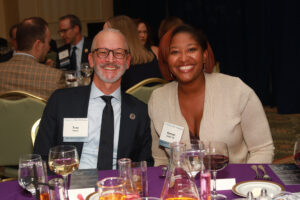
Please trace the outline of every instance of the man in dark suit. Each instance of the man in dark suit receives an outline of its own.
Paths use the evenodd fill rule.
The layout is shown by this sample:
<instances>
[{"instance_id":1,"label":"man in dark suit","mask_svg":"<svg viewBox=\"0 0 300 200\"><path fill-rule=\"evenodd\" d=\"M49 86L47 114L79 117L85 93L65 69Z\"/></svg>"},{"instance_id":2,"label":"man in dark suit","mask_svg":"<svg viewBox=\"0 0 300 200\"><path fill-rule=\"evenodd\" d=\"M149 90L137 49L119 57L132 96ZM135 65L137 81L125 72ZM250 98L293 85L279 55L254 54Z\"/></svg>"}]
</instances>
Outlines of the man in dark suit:
<instances>
[{"instance_id":1,"label":"man in dark suit","mask_svg":"<svg viewBox=\"0 0 300 200\"><path fill-rule=\"evenodd\" d=\"M60 36L66 44L58 49L57 64L57 68L64 68L70 70L75 70L80 71L80 64L83 63L88 62L88 55L90 51L91 45L91 40L82 36L82 29L80 20L77 16L73 15L66 15L59 18L59 32Z\"/></svg>"},{"instance_id":2,"label":"man in dark suit","mask_svg":"<svg viewBox=\"0 0 300 200\"><path fill-rule=\"evenodd\" d=\"M153 161L151 149L152 140L150 132L150 123L146 105L132 96L121 92L120 85L122 76L129 66L131 57L129 53L128 46L125 38L121 32L115 29L107 29L98 33L93 40L92 51L89 55L89 64L95 71L92 83L88 86L73 88L68 88L55 91L49 100L43 114L34 147L34 153L40 154L46 160L50 148L57 145L66 144L70 144L76 146L80 159L79 169L91 168L106 169L116 169L118 159L126 157L136 161L146 160L151 167L153 165ZM107 112L110 103L112 108L110 112ZM113 117L113 120L107 120L108 116Z\"/></svg>"}]
</instances>

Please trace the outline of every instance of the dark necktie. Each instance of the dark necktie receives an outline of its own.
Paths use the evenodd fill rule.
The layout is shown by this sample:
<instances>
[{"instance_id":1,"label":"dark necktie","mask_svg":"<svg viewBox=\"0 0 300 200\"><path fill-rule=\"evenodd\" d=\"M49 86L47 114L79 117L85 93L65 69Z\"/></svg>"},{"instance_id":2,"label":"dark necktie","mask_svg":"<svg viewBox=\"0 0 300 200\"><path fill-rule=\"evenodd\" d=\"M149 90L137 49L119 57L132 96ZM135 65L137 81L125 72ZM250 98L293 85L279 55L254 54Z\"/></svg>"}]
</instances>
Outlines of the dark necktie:
<instances>
[{"instance_id":1,"label":"dark necktie","mask_svg":"<svg viewBox=\"0 0 300 200\"><path fill-rule=\"evenodd\" d=\"M76 51L77 47L75 45L72 49L72 53L70 58L71 62L71 68L69 69L74 70L78 69L77 68L76 65L77 67L76 55Z\"/></svg>"},{"instance_id":2,"label":"dark necktie","mask_svg":"<svg viewBox=\"0 0 300 200\"><path fill-rule=\"evenodd\" d=\"M112 169L113 151L114 130L114 118L113 109L111 103L112 96L101 96L102 99L106 102L106 106L104 108L102 116L102 121L100 133L100 142L98 155L98 159L97 168L101 170L103 170Z\"/></svg>"}]
</instances>

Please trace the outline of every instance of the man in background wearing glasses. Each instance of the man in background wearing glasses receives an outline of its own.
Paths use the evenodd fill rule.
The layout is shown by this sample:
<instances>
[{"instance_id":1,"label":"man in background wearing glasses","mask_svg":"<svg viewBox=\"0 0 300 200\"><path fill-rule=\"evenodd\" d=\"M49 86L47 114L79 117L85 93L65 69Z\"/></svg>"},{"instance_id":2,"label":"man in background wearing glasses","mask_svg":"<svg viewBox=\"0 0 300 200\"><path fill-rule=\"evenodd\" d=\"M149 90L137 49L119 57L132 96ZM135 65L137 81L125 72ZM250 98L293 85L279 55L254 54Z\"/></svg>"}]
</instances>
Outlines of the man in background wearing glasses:
<instances>
[{"instance_id":1,"label":"man in background wearing glasses","mask_svg":"<svg viewBox=\"0 0 300 200\"><path fill-rule=\"evenodd\" d=\"M57 64L57 68L64 68L70 70L75 70L80 71L80 63L88 62L88 55L90 51L91 43L89 39L82 36L82 29L80 20L77 16L70 14L71 15L66 15L59 18L59 30L58 32L65 43L65 45L59 48L58 51Z\"/></svg>"},{"instance_id":2,"label":"man in background wearing glasses","mask_svg":"<svg viewBox=\"0 0 300 200\"><path fill-rule=\"evenodd\" d=\"M97 168L101 170L117 168L117 160L121 158L130 158L134 161L139 161L146 160L151 167L153 165L153 161L151 149L152 140L150 132L150 123L147 110L147 105L138 100L132 96L121 92L120 86L122 76L129 67L131 58L126 39L120 31L115 29L105 29L97 34L94 39L92 45L92 51L89 55L89 64L94 70L93 82L88 86L62 89L55 91L49 100L45 109L35 143L33 152L42 155L45 160L47 158L50 147L62 144L70 144L76 146L80 159L79 169Z\"/></svg>"}]
</instances>

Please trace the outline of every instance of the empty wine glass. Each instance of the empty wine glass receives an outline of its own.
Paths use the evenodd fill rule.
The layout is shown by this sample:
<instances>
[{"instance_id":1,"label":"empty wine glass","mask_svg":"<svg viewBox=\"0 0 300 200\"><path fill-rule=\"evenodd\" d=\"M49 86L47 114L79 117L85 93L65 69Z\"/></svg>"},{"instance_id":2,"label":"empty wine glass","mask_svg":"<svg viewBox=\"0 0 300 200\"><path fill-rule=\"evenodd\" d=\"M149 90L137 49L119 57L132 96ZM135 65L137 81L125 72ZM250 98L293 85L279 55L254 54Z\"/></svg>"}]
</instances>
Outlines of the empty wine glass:
<instances>
[{"instance_id":1,"label":"empty wine glass","mask_svg":"<svg viewBox=\"0 0 300 200\"><path fill-rule=\"evenodd\" d=\"M89 84L91 80L91 78L90 78L93 72L93 67L92 69L89 65L89 63L83 63L80 65L80 69L82 78L82 84L85 85L89 85Z\"/></svg>"},{"instance_id":2,"label":"empty wine glass","mask_svg":"<svg viewBox=\"0 0 300 200\"><path fill-rule=\"evenodd\" d=\"M217 171L224 169L227 165L229 161L229 157L228 148L227 144L223 142L210 141L208 142L204 142L205 153L204 160L204 164L206 169L211 171L212 172L213 180L213 189L211 194L211 198L214 199L224 199L228 198L224 195L216 193L216 179Z\"/></svg>"},{"instance_id":3,"label":"empty wine glass","mask_svg":"<svg viewBox=\"0 0 300 200\"><path fill-rule=\"evenodd\" d=\"M193 149L189 149L191 150L186 150L183 154L184 158L186 162L185 162L187 166L187 171L194 182L196 176L200 171L202 167L203 163L203 160L204 154L203 150L197 149L199 150Z\"/></svg>"},{"instance_id":4,"label":"empty wine glass","mask_svg":"<svg viewBox=\"0 0 300 200\"><path fill-rule=\"evenodd\" d=\"M294 158L296 165L300 166L300 138L298 138L295 143L294 150Z\"/></svg>"},{"instance_id":5,"label":"empty wine glass","mask_svg":"<svg viewBox=\"0 0 300 200\"><path fill-rule=\"evenodd\" d=\"M49 161L48 159L49 164L49 168L57 174L62 176L64 178L65 190L65 198L68 199L68 175L72 173L76 170L78 169L79 165L78 153L77 152L76 147L75 147L71 145L60 145L58 146L52 147L49 152Z\"/></svg>"},{"instance_id":6,"label":"empty wine glass","mask_svg":"<svg viewBox=\"0 0 300 200\"><path fill-rule=\"evenodd\" d=\"M19 185L28 191L34 196L38 195L40 194L36 194L36 189L39 190L44 186L42 185L38 185L38 183L45 183L47 179L46 171L44 168L43 162L41 156L36 154L28 154L20 156L19 160L18 179Z\"/></svg>"}]
</instances>

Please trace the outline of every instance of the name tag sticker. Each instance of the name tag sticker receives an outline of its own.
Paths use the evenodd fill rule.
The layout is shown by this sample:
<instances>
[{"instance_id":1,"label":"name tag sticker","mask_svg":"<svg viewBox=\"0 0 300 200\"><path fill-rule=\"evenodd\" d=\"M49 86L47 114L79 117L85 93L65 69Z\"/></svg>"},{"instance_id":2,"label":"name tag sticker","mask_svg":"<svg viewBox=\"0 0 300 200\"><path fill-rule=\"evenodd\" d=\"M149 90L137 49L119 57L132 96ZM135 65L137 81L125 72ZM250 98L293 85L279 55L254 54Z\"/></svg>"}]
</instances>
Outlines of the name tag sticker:
<instances>
[{"instance_id":1,"label":"name tag sticker","mask_svg":"<svg viewBox=\"0 0 300 200\"><path fill-rule=\"evenodd\" d=\"M58 53L59 59L60 60L64 59L65 58L69 57L69 53L68 49L65 50Z\"/></svg>"},{"instance_id":2,"label":"name tag sticker","mask_svg":"<svg viewBox=\"0 0 300 200\"><path fill-rule=\"evenodd\" d=\"M63 130L63 134L64 142L86 142L88 138L88 118L64 118Z\"/></svg>"},{"instance_id":3,"label":"name tag sticker","mask_svg":"<svg viewBox=\"0 0 300 200\"><path fill-rule=\"evenodd\" d=\"M167 148L170 148L170 144L174 142L179 142L183 133L184 127L173 124L166 122L164 122L164 125L160 136L159 145L163 146Z\"/></svg>"}]
</instances>

